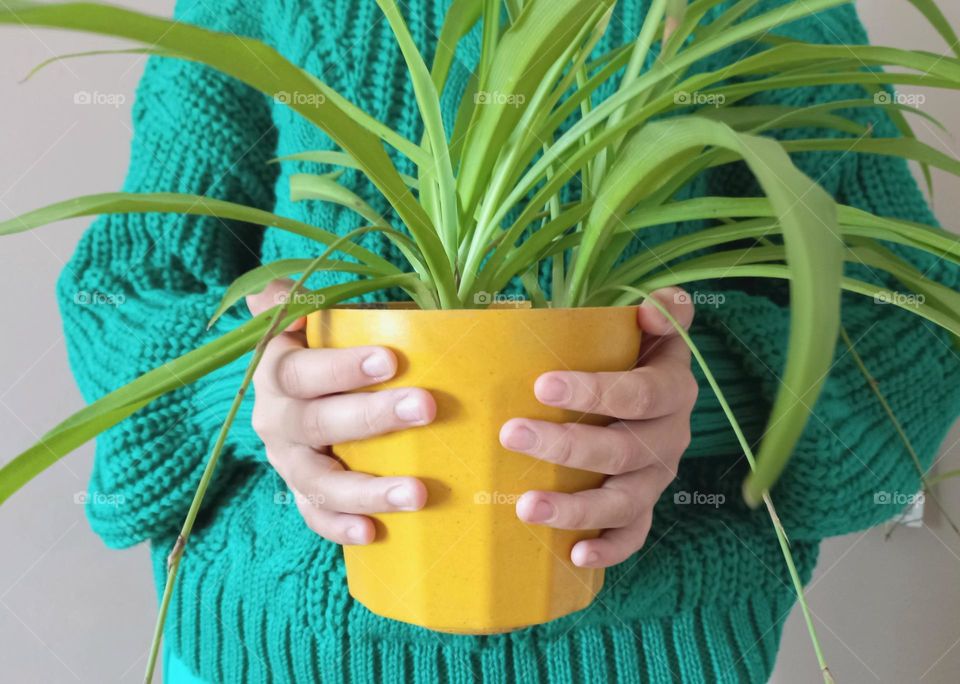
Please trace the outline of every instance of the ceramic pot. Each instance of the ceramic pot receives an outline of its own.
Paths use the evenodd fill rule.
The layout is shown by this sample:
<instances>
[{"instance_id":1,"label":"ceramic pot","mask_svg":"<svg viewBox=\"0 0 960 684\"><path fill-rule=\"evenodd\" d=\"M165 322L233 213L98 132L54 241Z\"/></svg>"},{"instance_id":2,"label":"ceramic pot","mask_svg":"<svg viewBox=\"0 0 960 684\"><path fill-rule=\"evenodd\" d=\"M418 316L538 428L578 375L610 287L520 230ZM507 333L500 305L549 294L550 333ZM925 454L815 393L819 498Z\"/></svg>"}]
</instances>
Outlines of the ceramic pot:
<instances>
[{"instance_id":1,"label":"ceramic pot","mask_svg":"<svg viewBox=\"0 0 960 684\"><path fill-rule=\"evenodd\" d=\"M440 631L469 634L498 633L550 621L588 606L603 584L603 570L576 568L569 559L574 543L597 532L565 531L520 522L514 510L518 497L532 488L570 492L598 487L604 476L555 465L504 449L499 442L500 426L512 417L602 424L605 419L544 406L534 398L533 383L541 373L552 370L623 371L635 365L640 343L635 307L536 309L514 305L478 310L425 311L402 305L339 308L312 314L306 328L310 347L342 348L378 344L394 350L400 363L395 379L371 389L416 386L430 391L437 402L437 417L432 425L336 446L333 451L350 469L385 476L413 476L422 479L429 492L424 510L375 516L377 538L371 545L343 547L350 594L375 614Z\"/></svg>"}]
</instances>

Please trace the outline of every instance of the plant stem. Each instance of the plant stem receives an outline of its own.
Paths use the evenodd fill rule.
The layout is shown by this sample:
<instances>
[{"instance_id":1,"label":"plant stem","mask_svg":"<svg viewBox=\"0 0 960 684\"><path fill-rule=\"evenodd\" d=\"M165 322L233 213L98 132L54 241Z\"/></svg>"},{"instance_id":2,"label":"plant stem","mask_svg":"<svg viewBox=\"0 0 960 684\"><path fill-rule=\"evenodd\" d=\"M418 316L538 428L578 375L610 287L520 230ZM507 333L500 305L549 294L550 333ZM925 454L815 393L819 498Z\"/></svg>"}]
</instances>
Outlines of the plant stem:
<instances>
[{"instance_id":1,"label":"plant stem","mask_svg":"<svg viewBox=\"0 0 960 684\"><path fill-rule=\"evenodd\" d=\"M221 428L202 475L187 515L167 562L167 577L155 627L144 680L146 684L151 684L170 602L181 560L198 514L217 465L228 435L257 368L270 341L285 328L284 321L290 304L309 278L322 263L328 254L353 237L369 231L371 227L362 227L344 235L331 245L305 269L298 280L292 285L284 302L278 306L270 325L258 342L240 385Z\"/></svg>"},{"instance_id":2,"label":"plant stem","mask_svg":"<svg viewBox=\"0 0 960 684\"><path fill-rule=\"evenodd\" d=\"M671 324L687 345L704 374L734 432L752 470L756 468L756 460L751 447L706 361L688 333L661 303L644 291L637 288L625 287L620 288L639 296L657 308ZM825 684L833 684L834 681L826 663L804 592L803 584L796 567L786 534L769 493L764 491L762 498L774 527L780 548L784 557L818 662Z\"/></svg>"},{"instance_id":3,"label":"plant stem","mask_svg":"<svg viewBox=\"0 0 960 684\"><path fill-rule=\"evenodd\" d=\"M263 356L268 343L276 334L287 307L285 303L278 310L269 329L258 343L253 356L248 366L241 385L234 398L226 418L221 426L217 439L209 457L186 518L172 550L167 559L167 576L163 595L155 627L144 680L148 684L152 682L165 622L180 563L201 505L213 476L228 435L257 367Z\"/></svg>"}]
</instances>

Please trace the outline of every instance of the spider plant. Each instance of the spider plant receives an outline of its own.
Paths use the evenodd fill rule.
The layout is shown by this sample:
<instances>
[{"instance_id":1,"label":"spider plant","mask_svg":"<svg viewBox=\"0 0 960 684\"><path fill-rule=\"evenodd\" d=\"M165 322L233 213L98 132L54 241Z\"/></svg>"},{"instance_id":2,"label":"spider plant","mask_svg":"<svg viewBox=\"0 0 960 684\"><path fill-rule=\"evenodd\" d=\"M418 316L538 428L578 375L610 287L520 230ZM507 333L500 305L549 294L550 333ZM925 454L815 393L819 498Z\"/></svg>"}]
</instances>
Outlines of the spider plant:
<instances>
[{"instance_id":1,"label":"spider plant","mask_svg":"<svg viewBox=\"0 0 960 684\"><path fill-rule=\"evenodd\" d=\"M69 199L0 223L0 234L34 229L63 219L109 213L157 212L210 216L289 231L316 241L318 255L263 265L233 282L214 318L279 275L298 275L297 292L317 269L343 272L343 283L294 298L118 389L69 418L0 470L0 503L54 462L155 399L252 351L250 370L232 406L173 554L157 637L183 549L230 424L266 342L298 317L381 289L398 288L421 308L478 308L519 280L534 306L573 307L635 304L656 288L720 279L766 279L788 283L791 327L786 367L756 459L698 351L693 348L753 467L742 488L746 502L769 508L804 611L802 588L769 494L788 460L828 374L841 327L841 292L884 299L960 336L960 295L929 279L883 245L893 243L958 263L958 239L933 228L841 205L793 163L791 153L819 151L889 155L911 160L958 175L960 162L916 140L905 114L921 114L890 100L894 84L960 89L960 53L951 56L866 45L822 46L776 35L776 29L851 0L799 0L761 11L757 0L654 0L634 43L598 55L596 47L610 20L615 0L452 0L431 65L418 52L395 0L377 0L406 60L423 125L422 140L407 140L264 43L99 3L40 3L7 0L0 12L2 24L67 29L129 39L137 52L204 63L268 95L299 93L287 105L334 140L338 151L303 151L294 158L361 172L392 208L387 217L337 182L338 173L292 176L293 199L317 199L342 205L360 214L367 226L346 236L255 208L196 195L111 193ZM451 130L446 130L439 112L457 42L482 19L482 56ZM679 191L710 168L744 162L756 179L763 196L683 198ZM747 98L766 91L833 84L860 85L863 97L803 107L752 105ZM651 227L691 221L703 228L628 257L627 244ZM879 138L847 115L852 109L881 107L903 133L899 138ZM402 269L360 246L360 236L380 231L407 259ZM953 47L959 39L933 0L908 0ZM704 59L744 42L757 45L750 54L713 72L692 69ZM897 289L845 275L844 264L861 264L899 284ZM417 170L414 176L399 173L396 159L408 159ZM550 273L550 298L537 284L540 272ZM657 42L660 50L651 67L643 69ZM613 94L601 100L596 93L612 83ZM769 135L790 129L787 142ZM813 130L842 134L811 138ZM829 676L810 626L825 678Z\"/></svg>"}]
</instances>

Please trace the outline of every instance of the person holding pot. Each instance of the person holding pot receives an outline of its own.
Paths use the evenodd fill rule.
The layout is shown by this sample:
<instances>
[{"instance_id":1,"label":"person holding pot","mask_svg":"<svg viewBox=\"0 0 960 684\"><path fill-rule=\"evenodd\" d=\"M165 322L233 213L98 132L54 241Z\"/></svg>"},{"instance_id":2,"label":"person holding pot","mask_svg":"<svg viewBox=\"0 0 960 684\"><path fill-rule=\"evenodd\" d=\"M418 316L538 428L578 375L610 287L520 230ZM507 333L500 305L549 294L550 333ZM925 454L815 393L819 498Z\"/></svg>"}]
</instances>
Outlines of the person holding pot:
<instances>
[{"instance_id":1,"label":"person holding pot","mask_svg":"<svg viewBox=\"0 0 960 684\"><path fill-rule=\"evenodd\" d=\"M530 390L541 404L607 416L611 425L554 424L517 416L499 427L502 446L527 457L603 474L602 486L578 492L529 491L516 501L516 515L523 524L602 532L570 548L572 566L608 569L605 587L590 607L554 621L509 633L479 636L443 634L375 615L348 595L340 545L370 545L378 533L371 516L387 512L415 516L430 505L424 483L412 477L378 477L344 468L331 449L338 443L427 426L435 417L435 396L418 387L358 392L395 376L396 354L377 344L341 350L307 348L300 322L271 342L229 441L180 570L166 634L166 681L534 682L541 681L763 682L771 675L783 624L796 599L768 518L742 504L738 489L747 468L738 444L681 337L650 302L636 309L636 324L644 335L637 368L616 374L560 369L541 375ZM152 214L103 217L87 232L59 284L72 365L87 398L94 398L205 341L203 325L231 280L257 262L311 256L308 242L290 234L207 218ZM189 192L238 201L344 233L356 225L349 212L329 203L292 203L288 195L289 165L266 163L282 155L334 146L287 109L204 67L152 56L139 89L128 191ZM802 579L810 579L821 539L877 524L898 512L875 497L876 492L915 492L920 484L914 466L896 447L898 438L849 354L839 354L820 403L775 494ZM91 500L87 514L95 531L114 548L150 541L158 584L210 446L245 369L239 361L153 403L100 439L90 489L124 496L122 507ZM399 52L373 1L264 0L260 2L179 0L175 15L181 20L264 40L412 140L421 136L415 102ZM789 317L782 291L754 290L748 282L742 289L664 290L652 295L690 332L712 368L751 440L760 437L783 366ZM845 310L850 332L901 421L927 463L960 405L960 370L949 344L895 309L857 301ZM845 203L931 225L935 222L904 162L873 156L809 153L800 162L804 171ZM790 26L793 36L820 43L865 42L864 30L850 4ZM404 10L425 54L431 53L448 0L408 0ZM618 2L603 49L633 41L648 7L644 0ZM452 113L475 67L481 36L475 29L458 51L444 108ZM691 195L752 193L752 179L743 169L728 169L704 176ZM856 87L770 92L768 102L798 105L861 97ZM76 305L76 291L124 292L124 304L113 307ZM271 307L286 286L278 281L247 302L253 314ZM341 180L378 209L384 209L359 174L347 173ZM392 260L402 258L380 235L369 235L364 244ZM922 270L955 289L958 275L930 262ZM891 121L868 119L876 134L896 135ZM233 309L221 325L240 325L250 313ZM343 276L324 271L314 278L319 287ZM675 225L650 236L662 242L681 229ZM755 12L783 3L765 0Z\"/></svg>"}]
</instances>

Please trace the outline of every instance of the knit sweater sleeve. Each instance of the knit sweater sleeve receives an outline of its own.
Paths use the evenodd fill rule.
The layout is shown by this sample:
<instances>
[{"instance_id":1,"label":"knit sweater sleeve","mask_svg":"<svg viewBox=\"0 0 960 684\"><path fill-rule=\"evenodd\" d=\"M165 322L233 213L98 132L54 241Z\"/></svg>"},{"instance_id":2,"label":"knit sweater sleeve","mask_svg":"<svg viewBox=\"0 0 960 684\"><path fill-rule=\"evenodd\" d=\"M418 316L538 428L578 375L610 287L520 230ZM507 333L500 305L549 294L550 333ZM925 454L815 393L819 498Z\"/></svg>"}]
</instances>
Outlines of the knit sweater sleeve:
<instances>
[{"instance_id":1,"label":"knit sweater sleeve","mask_svg":"<svg viewBox=\"0 0 960 684\"><path fill-rule=\"evenodd\" d=\"M845 344L838 344L832 368L806 429L773 496L790 537L794 539L817 539L869 527L896 515L920 487L918 471L895 428ZM960 414L960 359L950 337L910 312L855 295L843 296L843 323L858 353L903 426L924 467L928 467L951 424ZM734 397L744 395L744 381L753 386L754 403L746 403L742 415L755 426L757 406L769 411L785 366L790 314L783 293L772 287L768 294L754 287L746 291L727 291L724 305L700 312L715 344L719 338L725 348L720 368L736 363L741 379L727 384ZM839 201L881 215L937 225L905 161L874 155L798 155L798 165L833 192ZM820 16L824 42L863 43L867 37L851 5ZM896 249L928 276L956 290L960 283L958 269L939 259ZM856 88L851 92L793 92L789 104L864 97ZM871 125L879 138L898 134L888 117L867 109L852 116ZM861 267L851 269L849 275L895 287L898 283Z\"/></svg>"},{"instance_id":2,"label":"knit sweater sleeve","mask_svg":"<svg viewBox=\"0 0 960 684\"><path fill-rule=\"evenodd\" d=\"M205 325L231 280L257 263L261 231L245 224L169 214L103 216L88 229L59 280L58 293L71 364L84 398L89 402L236 326L244 315L233 311L209 333ZM167 58L149 59L133 109L134 135L125 191L193 193L265 208L272 206L273 176L268 164L275 140L267 98L203 66ZM155 401L98 439L87 510L92 527L110 546L123 547L175 531L188 507L219 426L243 375L245 358ZM217 3L179 0L174 16L184 21L252 36L256 25L241 2ZM224 476L242 459L252 458L261 451L250 427L248 400L237 419L220 466ZM209 494L215 499L219 477Z\"/></svg>"}]
</instances>

